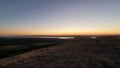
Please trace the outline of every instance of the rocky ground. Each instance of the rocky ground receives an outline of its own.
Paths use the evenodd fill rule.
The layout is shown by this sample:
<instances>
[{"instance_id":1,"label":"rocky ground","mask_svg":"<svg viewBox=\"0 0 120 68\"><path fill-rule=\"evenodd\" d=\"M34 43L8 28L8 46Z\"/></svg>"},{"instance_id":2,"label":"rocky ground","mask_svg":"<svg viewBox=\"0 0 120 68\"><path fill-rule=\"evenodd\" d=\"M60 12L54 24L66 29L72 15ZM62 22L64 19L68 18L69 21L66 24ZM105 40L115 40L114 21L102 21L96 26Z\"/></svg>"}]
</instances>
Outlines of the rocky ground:
<instances>
[{"instance_id":1,"label":"rocky ground","mask_svg":"<svg viewBox=\"0 0 120 68\"><path fill-rule=\"evenodd\" d=\"M0 68L120 68L120 45L103 45L99 43L94 41L95 40L85 40L87 41L74 42L70 42L64 43L60 45L46 48L40 49L26 53L16 56L7 58L5 59L1 59L0 62L1 66Z\"/></svg>"}]
</instances>

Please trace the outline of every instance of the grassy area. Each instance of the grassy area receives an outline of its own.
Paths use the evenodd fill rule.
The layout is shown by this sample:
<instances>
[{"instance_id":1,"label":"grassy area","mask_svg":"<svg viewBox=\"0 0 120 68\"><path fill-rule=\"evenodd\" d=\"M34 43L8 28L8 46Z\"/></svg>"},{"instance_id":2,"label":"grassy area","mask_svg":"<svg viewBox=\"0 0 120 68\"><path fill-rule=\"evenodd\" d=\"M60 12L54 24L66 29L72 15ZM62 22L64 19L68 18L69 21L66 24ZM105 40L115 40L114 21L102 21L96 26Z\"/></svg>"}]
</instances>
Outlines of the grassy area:
<instances>
[{"instance_id":1,"label":"grassy area","mask_svg":"<svg viewBox=\"0 0 120 68\"><path fill-rule=\"evenodd\" d=\"M16 40L12 38L13 39L9 38L11 39L5 39L1 40L0 38L0 59L12 56L16 55L29 51L41 48L49 47L54 46L59 44L59 42L56 42L59 40L57 39L58 40L54 39L42 39L44 40L40 39L30 39L32 38L28 39L16 39Z\"/></svg>"},{"instance_id":2,"label":"grassy area","mask_svg":"<svg viewBox=\"0 0 120 68\"><path fill-rule=\"evenodd\" d=\"M29 51L29 49L34 50L32 49L39 49L30 52L26 53L13 57L2 59L1 60L1 68L12 68L10 67L19 68L31 68L29 67L36 68L34 67L39 68L41 67L46 68L119 68L120 66L120 36L100 36L95 38L87 37L78 37L74 39L70 40L63 40L55 42L57 43L50 42L52 43L41 43L43 44L36 43L28 45L25 44L20 46L21 45L11 45L2 47L2 48L11 49L22 49L18 51L19 52L24 51L25 53L24 48L25 50ZM57 45L59 44L61 45L53 47L42 49L37 48L42 48ZM14 51L10 53L14 53L14 52L18 54L18 53ZM27 50L27 46L28 48L28 50Z\"/></svg>"}]
</instances>

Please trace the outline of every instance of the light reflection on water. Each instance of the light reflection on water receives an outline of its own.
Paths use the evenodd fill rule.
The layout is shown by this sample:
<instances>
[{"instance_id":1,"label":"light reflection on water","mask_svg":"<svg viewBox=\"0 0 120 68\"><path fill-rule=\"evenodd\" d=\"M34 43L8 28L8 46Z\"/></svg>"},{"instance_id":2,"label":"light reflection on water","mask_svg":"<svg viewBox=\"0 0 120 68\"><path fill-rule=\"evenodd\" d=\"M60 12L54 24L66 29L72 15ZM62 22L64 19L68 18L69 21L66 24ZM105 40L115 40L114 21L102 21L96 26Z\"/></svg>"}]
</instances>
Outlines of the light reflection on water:
<instances>
[{"instance_id":1,"label":"light reflection on water","mask_svg":"<svg viewBox=\"0 0 120 68\"><path fill-rule=\"evenodd\" d=\"M72 39L76 37L58 37L50 36L52 37L46 36L10 36L6 37L2 37L5 38L52 38L65 39Z\"/></svg>"},{"instance_id":2,"label":"light reflection on water","mask_svg":"<svg viewBox=\"0 0 120 68\"><path fill-rule=\"evenodd\" d=\"M53 38L64 39L73 39L75 37L38 37L41 38Z\"/></svg>"}]
</instances>

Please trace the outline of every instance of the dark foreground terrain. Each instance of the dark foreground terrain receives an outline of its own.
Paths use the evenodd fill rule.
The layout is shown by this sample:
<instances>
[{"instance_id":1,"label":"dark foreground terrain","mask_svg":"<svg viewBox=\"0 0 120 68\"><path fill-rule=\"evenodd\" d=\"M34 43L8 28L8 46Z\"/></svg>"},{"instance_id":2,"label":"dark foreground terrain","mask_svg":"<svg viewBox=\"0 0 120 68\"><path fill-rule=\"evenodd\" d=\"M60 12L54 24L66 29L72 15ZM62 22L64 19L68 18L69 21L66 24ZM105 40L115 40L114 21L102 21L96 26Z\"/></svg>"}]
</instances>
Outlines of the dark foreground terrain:
<instances>
[{"instance_id":1,"label":"dark foreground terrain","mask_svg":"<svg viewBox=\"0 0 120 68\"><path fill-rule=\"evenodd\" d=\"M26 52L33 50L42 48L49 47L57 45L62 41L64 41L56 38L0 38L0 59L3 58L4 58L16 55Z\"/></svg>"},{"instance_id":2,"label":"dark foreground terrain","mask_svg":"<svg viewBox=\"0 0 120 68\"><path fill-rule=\"evenodd\" d=\"M16 56L5 58L0 60L0 68L120 68L120 37L118 36L102 36L104 37L90 38L84 38L78 37L72 40L63 43L56 46L49 47L35 50L33 51L27 52Z\"/></svg>"}]
</instances>

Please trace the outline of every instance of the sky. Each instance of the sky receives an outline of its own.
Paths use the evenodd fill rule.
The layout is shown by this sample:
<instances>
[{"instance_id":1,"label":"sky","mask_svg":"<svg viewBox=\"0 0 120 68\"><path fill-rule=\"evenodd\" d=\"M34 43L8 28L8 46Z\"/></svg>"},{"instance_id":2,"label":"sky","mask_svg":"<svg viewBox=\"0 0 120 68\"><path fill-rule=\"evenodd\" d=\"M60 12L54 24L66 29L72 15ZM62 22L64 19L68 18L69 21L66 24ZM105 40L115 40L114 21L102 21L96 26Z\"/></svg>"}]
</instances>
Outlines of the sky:
<instances>
[{"instance_id":1,"label":"sky","mask_svg":"<svg viewBox=\"0 0 120 68\"><path fill-rule=\"evenodd\" d=\"M0 0L0 36L5 36L24 35L120 35L120 0Z\"/></svg>"}]
</instances>

